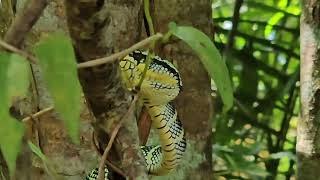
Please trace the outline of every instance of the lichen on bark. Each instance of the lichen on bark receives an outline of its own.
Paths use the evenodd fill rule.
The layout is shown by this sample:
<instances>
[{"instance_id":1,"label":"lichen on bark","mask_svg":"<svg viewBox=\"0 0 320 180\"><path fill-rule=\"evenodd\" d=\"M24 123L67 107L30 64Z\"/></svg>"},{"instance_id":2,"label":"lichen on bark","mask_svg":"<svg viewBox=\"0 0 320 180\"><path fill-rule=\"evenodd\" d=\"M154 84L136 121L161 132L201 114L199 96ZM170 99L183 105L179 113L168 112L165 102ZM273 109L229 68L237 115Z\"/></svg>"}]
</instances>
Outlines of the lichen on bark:
<instances>
[{"instance_id":1,"label":"lichen on bark","mask_svg":"<svg viewBox=\"0 0 320 180\"><path fill-rule=\"evenodd\" d=\"M318 168L320 165L320 122L320 109L319 105L320 101L320 75L319 71L320 65L320 40L319 36L320 20L320 8L319 1L313 0L304 0L302 4L303 6L303 12L301 18L300 33L301 31L301 71L300 75L301 83L301 118L298 125L298 133L296 149L298 160L298 171L297 175L298 179L307 179L309 180L318 179L320 175Z\"/></svg>"}]
</instances>

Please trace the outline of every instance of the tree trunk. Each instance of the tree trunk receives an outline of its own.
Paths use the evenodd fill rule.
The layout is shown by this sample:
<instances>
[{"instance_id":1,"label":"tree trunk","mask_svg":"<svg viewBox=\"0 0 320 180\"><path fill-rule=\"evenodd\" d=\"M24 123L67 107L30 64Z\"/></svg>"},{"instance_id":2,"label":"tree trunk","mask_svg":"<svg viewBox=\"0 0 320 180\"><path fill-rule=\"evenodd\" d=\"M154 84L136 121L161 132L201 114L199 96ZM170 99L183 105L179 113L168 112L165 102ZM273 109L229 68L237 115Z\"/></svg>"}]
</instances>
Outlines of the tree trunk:
<instances>
[{"instance_id":1,"label":"tree trunk","mask_svg":"<svg viewBox=\"0 0 320 180\"><path fill-rule=\"evenodd\" d=\"M102 1L90 0L85 2L74 0L66 0L65 2L70 33L75 43L75 49L80 62L106 56L127 48L134 43L139 40L141 31L142 7L142 0L114 0ZM118 63L114 63L80 70L79 75L87 101L96 119L93 124L100 146L105 149L108 137L112 132L116 125L127 111L131 100L131 95L122 86L119 74ZM147 179L144 161L140 152L136 122L133 113L130 118L126 120L119 132L115 141L116 153L113 153L113 157L119 154L122 161L122 168L130 178Z\"/></svg>"},{"instance_id":2,"label":"tree trunk","mask_svg":"<svg viewBox=\"0 0 320 180\"><path fill-rule=\"evenodd\" d=\"M177 100L176 106L181 120L186 131L187 145L187 150L184 159L175 172L168 176L168 179L190 179L194 180L203 179L213 179L212 150L212 116L213 110L210 79L199 59L186 44L180 41L172 41L159 48L162 57L174 60L177 65L183 81L183 90ZM154 0L153 9L154 7L154 22L156 31L164 33L168 31L168 23L174 21L179 25L186 25L195 27L201 30L210 37L212 36L211 27L211 0L202 0L196 1L192 0L168 1ZM165 179L163 177L158 179Z\"/></svg>"},{"instance_id":3,"label":"tree trunk","mask_svg":"<svg viewBox=\"0 0 320 180\"><path fill-rule=\"evenodd\" d=\"M301 18L301 61L301 103L302 107L301 111L302 117L298 126L298 134L296 151L298 159L298 179L303 180L313 180L319 179L320 175L319 167L320 165L320 136L319 131L320 126L319 122L320 118L320 66L320 44L319 37L320 10L319 1L311 0L306 0L302 1L303 11Z\"/></svg>"}]
</instances>

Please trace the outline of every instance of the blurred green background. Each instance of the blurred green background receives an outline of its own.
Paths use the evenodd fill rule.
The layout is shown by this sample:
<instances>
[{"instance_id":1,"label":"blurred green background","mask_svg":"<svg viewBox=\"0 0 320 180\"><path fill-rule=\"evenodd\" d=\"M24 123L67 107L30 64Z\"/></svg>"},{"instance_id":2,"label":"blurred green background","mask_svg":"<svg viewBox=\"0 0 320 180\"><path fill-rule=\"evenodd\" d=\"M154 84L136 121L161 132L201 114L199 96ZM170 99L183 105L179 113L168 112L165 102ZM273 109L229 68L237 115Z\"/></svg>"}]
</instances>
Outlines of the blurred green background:
<instances>
[{"instance_id":1,"label":"blurred green background","mask_svg":"<svg viewBox=\"0 0 320 180\"><path fill-rule=\"evenodd\" d=\"M299 25L301 10L299 0L223 0L215 0L212 5L215 36L213 41L223 54L226 61L232 78L235 98L235 105L231 111L225 115L218 115L214 117L214 167L216 179L265 179L290 180L295 179L296 161L295 153L296 135L296 128L300 110L299 89L299 73L300 69L299 52Z\"/></svg>"}]
</instances>

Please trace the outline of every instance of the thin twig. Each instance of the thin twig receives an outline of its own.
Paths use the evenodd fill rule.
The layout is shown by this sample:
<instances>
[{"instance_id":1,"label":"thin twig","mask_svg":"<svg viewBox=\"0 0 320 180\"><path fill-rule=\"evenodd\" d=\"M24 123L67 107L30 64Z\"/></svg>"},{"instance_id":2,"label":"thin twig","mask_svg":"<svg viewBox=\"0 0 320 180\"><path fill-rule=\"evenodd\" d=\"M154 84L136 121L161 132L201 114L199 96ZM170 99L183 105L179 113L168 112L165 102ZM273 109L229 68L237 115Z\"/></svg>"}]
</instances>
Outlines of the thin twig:
<instances>
[{"instance_id":1,"label":"thin twig","mask_svg":"<svg viewBox=\"0 0 320 180\"><path fill-rule=\"evenodd\" d=\"M111 170L113 170L124 177L128 177L127 176L123 171L122 169L117 166L112 162L107 159L106 162L107 165L113 169ZM94 148L96 152L96 153L100 155L101 158L102 156L102 154L100 153L98 145L96 144L96 140L95 135L93 130L92 133L92 141Z\"/></svg>"},{"instance_id":2,"label":"thin twig","mask_svg":"<svg viewBox=\"0 0 320 180\"><path fill-rule=\"evenodd\" d=\"M152 18L150 14L150 4L149 0L144 0L144 10L145 16L147 20L148 25L151 36L152 36L156 33L155 32L153 24Z\"/></svg>"},{"instance_id":3,"label":"thin twig","mask_svg":"<svg viewBox=\"0 0 320 180\"><path fill-rule=\"evenodd\" d=\"M78 64L78 68L85 68L89 67L96 66L103 64L112 62L118 59L123 57L133 51L143 47L163 37L164 36L160 33L158 33L145 39L135 44L129 48L117 53L113 54L110 56L89 61L81 63Z\"/></svg>"},{"instance_id":4,"label":"thin twig","mask_svg":"<svg viewBox=\"0 0 320 180\"><path fill-rule=\"evenodd\" d=\"M101 58L80 63L77 66L78 69L91 67L113 62L116 60L121 58L133 51L146 46L147 45L153 42L158 40L164 36L160 33L158 33L154 35L147 38L120 52L110 55L111 56ZM5 41L0 40L0 46L10 51L18 54L24 57L32 63L36 64L38 62L36 57L32 55L9 44L4 42Z\"/></svg>"},{"instance_id":5,"label":"thin twig","mask_svg":"<svg viewBox=\"0 0 320 180\"><path fill-rule=\"evenodd\" d=\"M106 163L109 167L113 168L111 169L113 170L119 174L123 177L126 178L127 176L122 170L113 163L111 161L107 160L106 159Z\"/></svg>"},{"instance_id":6,"label":"thin twig","mask_svg":"<svg viewBox=\"0 0 320 180\"><path fill-rule=\"evenodd\" d=\"M96 141L94 130L93 129L91 138L93 146L97 154L99 154L101 157L102 155L100 151L100 149L97 144Z\"/></svg>"},{"instance_id":7,"label":"thin twig","mask_svg":"<svg viewBox=\"0 0 320 180\"><path fill-rule=\"evenodd\" d=\"M155 39L154 41L151 41L151 47L149 52L148 50L148 52L145 65L142 76L138 84L138 85L139 90L143 82L150 64L152 64L151 63L153 59L151 58L154 54L153 53L156 43ZM144 10L145 16L147 20L148 25L151 35L154 35L155 32L154 29L151 15L150 14L150 4L149 0L144 0Z\"/></svg>"},{"instance_id":8,"label":"thin twig","mask_svg":"<svg viewBox=\"0 0 320 180\"><path fill-rule=\"evenodd\" d=\"M0 40L0 46L7 50L15 53L21 55L21 56L26 58L29 61L34 64L37 62L36 58L30 54L13 46L7 43L2 40Z\"/></svg>"},{"instance_id":9,"label":"thin twig","mask_svg":"<svg viewBox=\"0 0 320 180\"><path fill-rule=\"evenodd\" d=\"M116 136L124 121L125 120L129 117L132 112L133 112L135 103L137 101L138 97L138 95L135 95L133 101L132 101L130 106L126 113L122 118L118 124L117 124L112 133L110 139L106 148L102 156L99 166L98 177L97 179L100 180L104 180L105 172L104 174L105 163L109 152L112 146Z\"/></svg>"},{"instance_id":10,"label":"thin twig","mask_svg":"<svg viewBox=\"0 0 320 180\"><path fill-rule=\"evenodd\" d=\"M44 109L34 114L23 119L22 118L22 122L26 122L30 120L38 117L46 113L51 112L54 108L55 107L50 107L45 109Z\"/></svg>"},{"instance_id":11,"label":"thin twig","mask_svg":"<svg viewBox=\"0 0 320 180\"><path fill-rule=\"evenodd\" d=\"M147 51L148 52L145 65L142 75L137 87L138 87L138 91L139 90L144 80L147 73L148 68L150 65L153 59L151 58L154 56L153 52Z\"/></svg>"}]
</instances>

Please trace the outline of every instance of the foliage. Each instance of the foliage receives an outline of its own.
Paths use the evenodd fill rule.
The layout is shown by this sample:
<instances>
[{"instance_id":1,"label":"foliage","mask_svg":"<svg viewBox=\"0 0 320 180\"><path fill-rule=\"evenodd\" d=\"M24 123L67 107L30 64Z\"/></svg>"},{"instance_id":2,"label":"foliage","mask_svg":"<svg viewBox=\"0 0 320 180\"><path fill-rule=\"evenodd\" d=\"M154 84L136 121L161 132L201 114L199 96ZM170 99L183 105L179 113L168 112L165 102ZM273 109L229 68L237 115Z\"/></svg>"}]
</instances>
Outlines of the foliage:
<instances>
[{"instance_id":1,"label":"foliage","mask_svg":"<svg viewBox=\"0 0 320 180\"><path fill-rule=\"evenodd\" d=\"M33 142L28 141L29 148L30 148L32 152L38 156L41 160L43 162L44 168L49 175L50 175L52 179L57 179L55 180L61 179L57 174L54 166L51 162L41 150L41 149L32 143Z\"/></svg>"},{"instance_id":2,"label":"foliage","mask_svg":"<svg viewBox=\"0 0 320 180\"><path fill-rule=\"evenodd\" d=\"M77 66L73 49L70 39L60 34L54 34L41 42L40 44L35 47L35 51L38 57L40 65L47 81L49 90L54 100L55 108L60 114L66 125L68 132L75 143L79 143L79 118L80 114L81 90L77 75ZM23 58L16 54L12 54L1 52L0 55L0 81L2 85L0 87L0 100L1 98L0 109L1 124L0 129L0 147L9 168L10 174L14 172L16 164L16 159L21 149L22 138L24 134L24 128L23 124L9 114L9 108L15 100L25 96L29 87L29 65L26 59ZM36 148L29 143L30 147L47 165L49 161ZM54 175L51 166L46 166L49 172Z\"/></svg>"},{"instance_id":3,"label":"foliage","mask_svg":"<svg viewBox=\"0 0 320 180\"><path fill-rule=\"evenodd\" d=\"M71 41L70 39L61 34L54 34L44 40L35 47L35 53L39 60L40 65L48 86L48 89L52 96L55 104L55 108L60 114L72 139L75 143L79 144L79 124L81 101L81 90L80 85L77 74L77 65Z\"/></svg>"},{"instance_id":4,"label":"foliage","mask_svg":"<svg viewBox=\"0 0 320 180\"><path fill-rule=\"evenodd\" d=\"M26 83L28 80L28 76L17 76L18 82L12 81L12 74L17 71L17 69L21 70L21 74L23 75L25 68L25 63L22 58L16 55L11 55L7 53L0 53L0 81L2 85L0 87L0 97L1 101L0 106L0 115L1 119L0 134L0 147L9 168L10 174L13 174L16 165L15 163L17 156L20 151L21 141L24 134L24 128L22 124L12 117L10 115L9 111L9 107L11 100L12 96L19 95L24 93L28 87L28 83ZM21 88L18 91L9 91L17 88Z\"/></svg>"},{"instance_id":5,"label":"foliage","mask_svg":"<svg viewBox=\"0 0 320 180\"><path fill-rule=\"evenodd\" d=\"M216 46L226 55L228 55L227 62L232 79L235 98L235 106L227 115L219 115L215 117L214 139L215 173L217 179L289 179L294 177L295 167L295 147L296 123L298 118L299 108L299 23L300 8L298 0L284 0L276 1L270 0L264 1L244 0L239 9L239 17L234 17L234 1L228 0L219 0L213 2L213 17L215 33L214 41ZM237 26L232 27L235 21L239 22Z\"/></svg>"},{"instance_id":6,"label":"foliage","mask_svg":"<svg viewBox=\"0 0 320 180\"><path fill-rule=\"evenodd\" d=\"M209 37L207 37L204 33L200 31L195 28L186 26L178 26L174 23L170 23L169 26L171 33L179 38L188 44L197 54L200 57L201 61L208 72L210 76L214 81L221 95L223 101L225 105L225 111L229 110L233 104L233 92L230 79L229 74L227 67L225 63L222 59L220 53L212 42Z\"/></svg>"}]
</instances>

